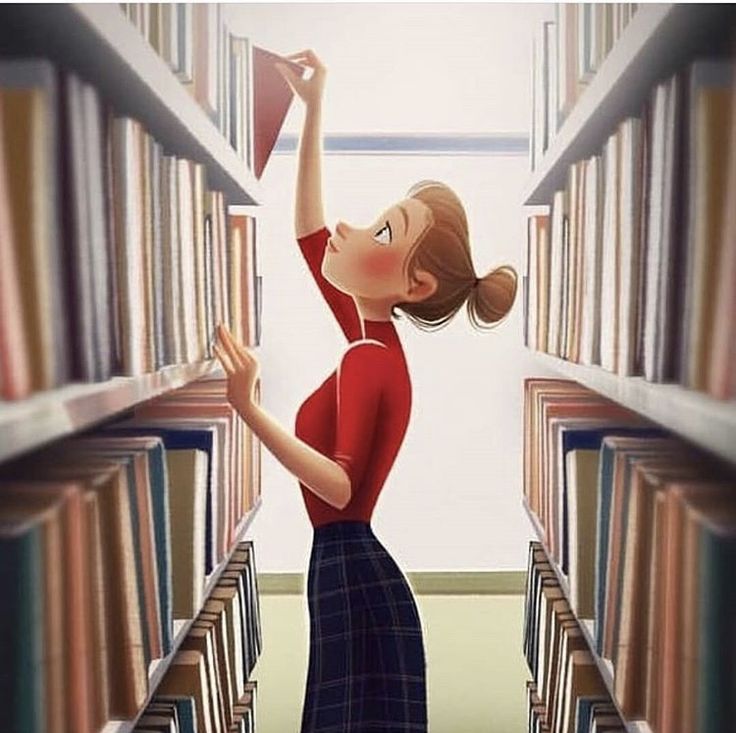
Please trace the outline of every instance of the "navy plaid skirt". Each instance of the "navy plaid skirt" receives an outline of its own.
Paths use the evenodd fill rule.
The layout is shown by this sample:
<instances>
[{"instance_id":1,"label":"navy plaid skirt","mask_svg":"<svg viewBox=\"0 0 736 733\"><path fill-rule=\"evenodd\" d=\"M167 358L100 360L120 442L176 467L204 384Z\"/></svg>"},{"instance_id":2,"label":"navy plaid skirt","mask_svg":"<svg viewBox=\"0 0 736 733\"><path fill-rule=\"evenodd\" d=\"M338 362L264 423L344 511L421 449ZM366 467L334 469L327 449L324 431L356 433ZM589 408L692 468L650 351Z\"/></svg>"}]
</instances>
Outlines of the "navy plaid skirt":
<instances>
[{"instance_id":1,"label":"navy plaid skirt","mask_svg":"<svg viewBox=\"0 0 736 733\"><path fill-rule=\"evenodd\" d=\"M301 733L427 733L426 667L421 622L410 586L393 559L373 533L370 523L346 520L315 528L307 581L310 628L309 661Z\"/></svg>"}]
</instances>

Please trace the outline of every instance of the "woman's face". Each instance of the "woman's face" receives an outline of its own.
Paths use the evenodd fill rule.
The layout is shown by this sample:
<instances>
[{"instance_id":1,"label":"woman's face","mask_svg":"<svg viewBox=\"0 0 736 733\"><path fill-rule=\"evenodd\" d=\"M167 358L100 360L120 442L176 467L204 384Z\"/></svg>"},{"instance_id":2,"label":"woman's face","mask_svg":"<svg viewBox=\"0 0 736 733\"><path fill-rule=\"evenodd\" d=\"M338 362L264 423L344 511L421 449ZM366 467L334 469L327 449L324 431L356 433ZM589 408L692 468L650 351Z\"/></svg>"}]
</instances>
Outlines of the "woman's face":
<instances>
[{"instance_id":1,"label":"woman's face","mask_svg":"<svg viewBox=\"0 0 736 733\"><path fill-rule=\"evenodd\" d=\"M337 222L334 232L328 242L322 264L322 272L326 279L342 291L355 296L394 303L409 300L409 289L413 284L406 267L413 246L432 223L430 208L418 199L406 198L387 209L367 228L353 227L341 221Z\"/></svg>"}]
</instances>

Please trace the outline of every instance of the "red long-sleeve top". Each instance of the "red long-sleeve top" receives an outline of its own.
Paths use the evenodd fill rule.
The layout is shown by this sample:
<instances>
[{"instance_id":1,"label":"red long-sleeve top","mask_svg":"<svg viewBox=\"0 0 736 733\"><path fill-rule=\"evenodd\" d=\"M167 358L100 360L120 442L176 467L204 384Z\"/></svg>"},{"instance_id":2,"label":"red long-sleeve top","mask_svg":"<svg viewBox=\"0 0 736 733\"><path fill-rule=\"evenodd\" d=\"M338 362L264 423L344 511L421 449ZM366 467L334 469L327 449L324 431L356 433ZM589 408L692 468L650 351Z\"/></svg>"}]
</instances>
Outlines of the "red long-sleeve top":
<instances>
[{"instance_id":1,"label":"red long-sleeve top","mask_svg":"<svg viewBox=\"0 0 736 733\"><path fill-rule=\"evenodd\" d=\"M362 320L363 326L353 298L334 287L320 272L326 244L331 232L325 227L297 239L302 253L323 296L336 318L349 343L336 370L303 402L296 415L295 434L317 451L339 463L350 477L352 499L342 511L325 502L300 482L303 497L310 520L315 527L335 521L355 520L370 521L376 503L405 435L411 408L411 384L405 357L396 329L391 321Z\"/></svg>"}]
</instances>

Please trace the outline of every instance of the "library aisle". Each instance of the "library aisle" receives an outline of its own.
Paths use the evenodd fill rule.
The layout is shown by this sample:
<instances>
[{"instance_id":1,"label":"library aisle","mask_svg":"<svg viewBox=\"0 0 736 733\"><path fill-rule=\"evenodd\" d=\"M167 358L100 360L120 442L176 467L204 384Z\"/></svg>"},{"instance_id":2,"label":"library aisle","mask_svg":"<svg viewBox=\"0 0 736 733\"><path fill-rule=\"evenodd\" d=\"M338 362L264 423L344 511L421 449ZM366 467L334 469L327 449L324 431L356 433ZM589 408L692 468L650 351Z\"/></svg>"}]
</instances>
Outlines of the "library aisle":
<instances>
[{"instance_id":1,"label":"library aisle","mask_svg":"<svg viewBox=\"0 0 736 733\"><path fill-rule=\"evenodd\" d=\"M1 733L610 733L734 733L736 715L736 5L645 3L77 3L0 5L0 587ZM415 232L419 244L410 294L433 291L386 321L387 288ZM308 72L312 51L326 74ZM473 328L478 313L493 329Z\"/></svg>"}]
</instances>

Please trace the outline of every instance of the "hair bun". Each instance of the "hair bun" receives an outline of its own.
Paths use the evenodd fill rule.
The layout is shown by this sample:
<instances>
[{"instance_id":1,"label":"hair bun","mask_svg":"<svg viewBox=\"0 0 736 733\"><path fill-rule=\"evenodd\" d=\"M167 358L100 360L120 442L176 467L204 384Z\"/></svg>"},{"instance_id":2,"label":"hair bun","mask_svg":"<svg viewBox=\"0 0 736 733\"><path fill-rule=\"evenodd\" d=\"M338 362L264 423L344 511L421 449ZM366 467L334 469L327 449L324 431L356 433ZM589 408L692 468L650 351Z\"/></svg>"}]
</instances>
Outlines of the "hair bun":
<instances>
[{"instance_id":1,"label":"hair bun","mask_svg":"<svg viewBox=\"0 0 736 733\"><path fill-rule=\"evenodd\" d=\"M468 314L473 325L478 328L482 328L494 325L500 321L509 313L516 297L518 277L514 268L508 265L504 265L492 270L482 278L476 278L474 286L470 292L467 303Z\"/></svg>"}]
</instances>

